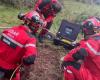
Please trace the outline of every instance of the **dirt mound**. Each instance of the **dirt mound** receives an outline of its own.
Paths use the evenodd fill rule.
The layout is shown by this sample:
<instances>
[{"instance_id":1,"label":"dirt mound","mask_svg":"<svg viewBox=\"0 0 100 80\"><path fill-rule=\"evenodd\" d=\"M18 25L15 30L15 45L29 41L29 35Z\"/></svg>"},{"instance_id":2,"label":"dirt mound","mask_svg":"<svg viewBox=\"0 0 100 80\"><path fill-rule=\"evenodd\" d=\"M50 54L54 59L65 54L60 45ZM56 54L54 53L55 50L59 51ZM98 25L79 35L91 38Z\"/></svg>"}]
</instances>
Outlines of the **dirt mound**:
<instances>
[{"instance_id":1,"label":"dirt mound","mask_svg":"<svg viewBox=\"0 0 100 80\"><path fill-rule=\"evenodd\" d=\"M62 78L62 74L60 68L60 58L64 55L65 51L64 52L63 48L59 47L56 47L50 44L46 45L47 44L38 44L39 47L38 52L39 50L37 58L34 65L31 66L29 70L29 68L27 69L25 70L27 70L25 74L24 72L24 77L23 75L22 80L64 80Z\"/></svg>"}]
</instances>

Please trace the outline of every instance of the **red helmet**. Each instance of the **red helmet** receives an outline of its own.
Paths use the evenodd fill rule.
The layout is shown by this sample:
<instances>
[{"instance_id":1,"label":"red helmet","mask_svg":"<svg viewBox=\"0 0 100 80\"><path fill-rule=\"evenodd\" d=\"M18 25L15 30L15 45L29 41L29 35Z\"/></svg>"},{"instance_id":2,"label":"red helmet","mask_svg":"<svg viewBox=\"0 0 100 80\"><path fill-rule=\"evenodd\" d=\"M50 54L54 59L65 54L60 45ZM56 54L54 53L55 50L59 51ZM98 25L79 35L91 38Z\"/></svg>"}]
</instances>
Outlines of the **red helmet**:
<instances>
[{"instance_id":1,"label":"red helmet","mask_svg":"<svg viewBox=\"0 0 100 80\"><path fill-rule=\"evenodd\" d=\"M89 36L87 35L92 35L98 32L99 30L100 32L100 22L96 17L92 17L84 21L83 22L82 27L83 25L83 32L85 37Z\"/></svg>"},{"instance_id":2,"label":"red helmet","mask_svg":"<svg viewBox=\"0 0 100 80\"><path fill-rule=\"evenodd\" d=\"M40 17L38 12L34 11L31 11L27 13L24 15L24 21L28 23L28 22L31 23L37 24L40 20Z\"/></svg>"},{"instance_id":3,"label":"red helmet","mask_svg":"<svg viewBox=\"0 0 100 80\"><path fill-rule=\"evenodd\" d=\"M29 28L33 31L35 27L43 26L44 22L44 18L40 18L40 16L38 12L36 11L31 11L25 14L24 15L20 14L18 16L19 19L24 21L24 24L28 25Z\"/></svg>"}]
</instances>

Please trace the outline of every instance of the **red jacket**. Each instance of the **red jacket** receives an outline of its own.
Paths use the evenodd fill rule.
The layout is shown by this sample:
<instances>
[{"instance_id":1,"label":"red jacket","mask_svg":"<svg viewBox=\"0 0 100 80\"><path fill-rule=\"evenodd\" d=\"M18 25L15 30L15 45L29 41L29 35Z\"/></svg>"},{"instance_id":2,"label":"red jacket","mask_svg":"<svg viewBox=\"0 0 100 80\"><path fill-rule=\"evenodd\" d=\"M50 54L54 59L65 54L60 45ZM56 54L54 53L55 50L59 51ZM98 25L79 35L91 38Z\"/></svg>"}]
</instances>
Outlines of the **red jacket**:
<instances>
[{"instance_id":1,"label":"red jacket","mask_svg":"<svg viewBox=\"0 0 100 80\"><path fill-rule=\"evenodd\" d=\"M84 65L81 65L81 68L78 70L73 67L74 66L70 66L66 67L66 70L64 70L64 76L65 80L98 80L94 78L96 77L92 76L92 75L87 68L84 67Z\"/></svg>"},{"instance_id":2,"label":"red jacket","mask_svg":"<svg viewBox=\"0 0 100 80\"><path fill-rule=\"evenodd\" d=\"M59 5L61 9L61 4L57 1L59 0L49 0L51 1L43 0L38 0L34 8L34 10L36 10L37 11L44 16L46 21L49 22L53 21L53 20L57 13L51 8L52 3L56 3L59 4ZM39 10L40 11L38 11L38 10Z\"/></svg>"},{"instance_id":3,"label":"red jacket","mask_svg":"<svg viewBox=\"0 0 100 80\"><path fill-rule=\"evenodd\" d=\"M22 59L26 58L32 55L36 56L37 52L36 44L36 40L35 37L29 35L28 30L28 28L26 26L22 25L18 26L14 26L14 27L3 31L1 35L0 46L0 67L1 67L5 69L13 69L15 68L21 63Z\"/></svg>"},{"instance_id":4,"label":"red jacket","mask_svg":"<svg viewBox=\"0 0 100 80\"><path fill-rule=\"evenodd\" d=\"M65 56L64 61L73 61L74 60L72 56L74 54L81 48L85 48L88 53L88 55L85 60L84 62L84 66L91 72L92 76L96 77L97 80L100 80L100 34L95 34L97 35L92 36L87 40L83 40L80 42L80 46L79 46L76 48L72 50Z\"/></svg>"}]
</instances>

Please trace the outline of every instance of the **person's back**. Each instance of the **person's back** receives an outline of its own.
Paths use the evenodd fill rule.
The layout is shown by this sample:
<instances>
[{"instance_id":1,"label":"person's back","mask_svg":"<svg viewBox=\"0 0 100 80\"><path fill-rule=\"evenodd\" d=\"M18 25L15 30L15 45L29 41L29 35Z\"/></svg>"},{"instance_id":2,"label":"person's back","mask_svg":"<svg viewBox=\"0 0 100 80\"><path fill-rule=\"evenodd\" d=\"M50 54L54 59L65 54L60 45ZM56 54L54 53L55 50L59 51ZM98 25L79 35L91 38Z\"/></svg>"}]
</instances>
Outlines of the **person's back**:
<instances>
[{"instance_id":1,"label":"person's back","mask_svg":"<svg viewBox=\"0 0 100 80\"><path fill-rule=\"evenodd\" d=\"M65 57L65 61L68 60L73 60L71 56L77 52L80 48L84 48L88 54L88 55L84 61L84 66L88 71L89 69L89 73L93 76L94 79L92 80L100 80L100 34L98 34L88 37L88 39L87 40L83 40L80 42L80 46L74 49L66 56ZM81 73L80 73L81 75L83 74ZM83 69L85 70L84 67Z\"/></svg>"},{"instance_id":2,"label":"person's back","mask_svg":"<svg viewBox=\"0 0 100 80\"><path fill-rule=\"evenodd\" d=\"M64 62L69 61L73 61L74 59L73 55L78 54L76 56L77 58L75 59L79 58L83 58L82 57L86 59L82 60L85 62L83 62L84 64L83 68L80 69L83 69L81 73L79 74L83 75L83 79L84 80L84 78L87 79L84 77L89 77L86 75L84 75L84 70L86 73L85 74L88 74L89 73L91 79L89 80L93 79L91 80L100 80L100 33L97 33L99 29L100 32L100 27L93 25L92 26L89 22L87 26L86 24L84 28L84 24L83 27L83 29L86 27L88 28L91 27L93 28L93 33L91 34L86 34L83 40L82 40L78 43L79 45L68 53L64 58ZM86 31L84 31L84 34L88 32L89 32L90 29L86 29ZM87 56L85 56L82 54L87 53ZM84 49L80 52L79 52L81 49L82 48Z\"/></svg>"},{"instance_id":3,"label":"person's back","mask_svg":"<svg viewBox=\"0 0 100 80\"><path fill-rule=\"evenodd\" d=\"M78 47L82 47L85 48L88 54L88 57L87 55L85 62L84 60L84 65L92 74L93 75L98 79L96 80L99 80L100 78L99 74L100 76L100 33L98 33L90 36L88 36L88 38L81 41L80 42L80 46Z\"/></svg>"},{"instance_id":4,"label":"person's back","mask_svg":"<svg viewBox=\"0 0 100 80\"><path fill-rule=\"evenodd\" d=\"M35 6L33 10L38 11L36 12L40 13L41 16L42 14L45 19L44 22L46 25L44 26L45 28L44 30L43 28L39 35L38 39L40 40L38 41L42 43L44 38L44 36L48 31L51 27L54 19L59 12L61 11L62 7L59 1L60 0L37 0L37 4L36 2Z\"/></svg>"},{"instance_id":5,"label":"person's back","mask_svg":"<svg viewBox=\"0 0 100 80\"><path fill-rule=\"evenodd\" d=\"M45 19L49 17L49 16L53 17L52 16L56 17L54 16L59 12L60 12L61 9L61 5L59 1L57 0L38 0L36 4L35 5L34 10L35 10L42 14L45 18Z\"/></svg>"},{"instance_id":6,"label":"person's back","mask_svg":"<svg viewBox=\"0 0 100 80\"><path fill-rule=\"evenodd\" d=\"M75 60L71 61L70 62L70 58L69 61L67 58L67 62L66 60L63 65L64 67L64 76L65 80L98 80L94 77L96 76L93 76L93 73L92 75L88 68L84 65L84 60L81 60L83 59L79 57L79 61L78 58L79 55L76 53L72 55Z\"/></svg>"},{"instance_id":7,"label":"person's back","mask_svg":"<svg viewBox=\"0 0 100 80\"><path fill-rule=\"evenodd\" d=\"M85 46L84 46L86 49L88 53L88 58L87 56L85 63L84 61L85 66L89 69L92 74L95 75L98 80L100 79L100 75L99 77L100 73L100 34L95 34L97 35L91 36L91 38L85 42ZM83 42L82 44L84 44ZM91 68L91 66L92 66L92 67Z\"/></svg>"},{"instance_id":8,"label":"person's back","mask_svg":"<svg viewBox=\"0 0 100 80\"><path fill-rule=\"evenodd\" d=\"M15 26L12 28L4 30L1 35L0 42L0 72L4 71L2 72L4 73L2 77L0 77L1 78L10 78L12 74L12 71L16 70L14 69L16 68L21 64L27 65L34 64L34 61L37 54L36 41L35 37L30 35L29 29L28 27L24 25L19 25L21 26ZM17 76L16 75L16 80L18 79L19 80L20 76ZM9 71L9 75L8 73ZM1 72L0 74L1 76ZM17 75L17 73L15 74ZM19 75L19 72L18 73Z\"/></svg>"}]
</instances>

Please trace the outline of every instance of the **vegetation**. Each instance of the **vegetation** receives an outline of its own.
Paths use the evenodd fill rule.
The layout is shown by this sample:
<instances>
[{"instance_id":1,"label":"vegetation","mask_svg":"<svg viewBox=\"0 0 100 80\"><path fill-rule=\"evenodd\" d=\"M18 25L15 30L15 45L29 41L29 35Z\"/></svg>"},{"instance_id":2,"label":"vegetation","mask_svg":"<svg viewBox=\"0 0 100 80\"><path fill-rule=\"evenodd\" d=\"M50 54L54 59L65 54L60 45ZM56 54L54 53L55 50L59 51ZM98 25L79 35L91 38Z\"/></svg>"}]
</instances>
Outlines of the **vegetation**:
<instances>
[{"instance_id":1,"label":"vegetation","mask_svg":"<svg viewBox=\"0 0 100 80\"><path fill-rule=\"evenodd\" d=\"M4 3L8 5L12 5L13 7L20 8L23 6L25 6L31 8L32 8L34 4L36 1L37 0L0 0L1 3Z\"/></svg>"},{"instance_id":2,"label":"vegetation","mask_svg":"<svg viewBox=\"0 0 100 80\"><path fill-rule=\"evenodd\" d=\"M22 9L24 10L14 8L10 6L0 5L0 28L1 26L4 27L2 26L6 27L6 26L10 27L11 26L20 24L20 22L17 17L18 13L22 11L23 12L25 12L29 10L25 8Z\"/></svg>"},{"instance_id":3,"label":"vegetation","mask_svg":"<svg viewBox=\"0 0 100 80\"><path fill-rule=\"evenodd\" d=\"M24 75L23 73L22 80L42 80L40 79L45 80L63 80L62 77L62 75L60 65L61 61L60 63L60 58L66 54L64 53L67 53L67 51L65 51L60 45L60 47L52 45L51 42L48 41L42 44L38 43L38 55L34 66L31 66L30 70L26 69L25 68L26 76L24 72ZM51 32L56 33L60 25L62 19L65 19L72 22L76 22L78 23L82 21L85 17L90 16L100 16L100 12L99 8L100 6L84 4L80 2L76 2L75 0L59 0L63 2L62 5L63 3L63 8L61 12L62 13L59 13L55 19L51 29ZM13 6L3 5L4 4L0 5L0 27L4 27L8 26L9 27L17 25L21 23L21 21L17 19L17 16L20 11L25 12L31 9L24 8L26 7L22 5L22 7L20 8L14 8ZM0 0L1 1L12 1L10 0ZM28 75L28 71L30 71L30 75ZM14 1L16 0L12 0Z\"/></svg>"},{"instance_id":4,"label":"vegetation","mask_svg":"<svg viewBox=\"0 0 100 80\"><path fill-rule=\"evenodd\" d=\"M72 22L78 22L79 23L83 20L89 16L100 16L100 6L94 5L90 5L79 2L76 2L72 0L63 0L63 9L61 13L57 16L55 21L54 22L54 27L53 27L52 27L52 31L56 29L57 29L58 29L59 24L60 24L62 19L65 19ZM53 29L54 28L56 28L54 29Z\"/></svg>"},{"instance_id":5,"label":"vegetation","mask_svg":"<svg viewBox=\"0 0 100 80\"><path fill-rule=\"evenodd\" d=\"M51 30L52 32L56 32L58 29L60 25L62 19L64 19L68 20L72 22L79 22L83 20L83 18L87 17L88 16L100 16L100 6L94 5L90 5L79 2L78 2L71 0L64 0L62 1L63 7L63 8L61 12L62 13L59 13L56 17L54 21L54 25L53 23ZM20 24L20 22L17 18L18 13L22 10L24 12L25 12L29 9L27 9L23 7L20 9L17 8L17 9L10 6L0 5L0 26L11 26Z\"/></svg>"}]
</instances>

